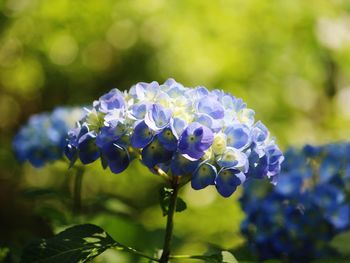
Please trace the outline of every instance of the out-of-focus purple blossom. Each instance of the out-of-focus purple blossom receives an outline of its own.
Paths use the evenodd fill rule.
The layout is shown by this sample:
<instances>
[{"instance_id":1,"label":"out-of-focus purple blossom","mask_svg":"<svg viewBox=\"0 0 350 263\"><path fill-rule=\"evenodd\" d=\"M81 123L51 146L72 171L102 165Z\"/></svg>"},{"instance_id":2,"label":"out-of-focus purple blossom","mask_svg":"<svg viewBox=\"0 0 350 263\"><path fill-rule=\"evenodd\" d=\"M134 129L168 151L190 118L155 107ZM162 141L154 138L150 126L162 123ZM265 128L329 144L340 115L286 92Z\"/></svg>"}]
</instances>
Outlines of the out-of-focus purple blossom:
<instances>
[{"instance_id":1,"label":"out-of-focus purple blossom","mask_svg":"<svg viewBox=\"0 0 350 263\"><path fill-rule=\"evenodd\" d=\"M244 185L244 191L241 200L241 206L246 214L246 218L241 225L241 231L248 241L250 249L262 259L278 258L286 259L290 262L309 262L325 255L329 252L329 241L337 234L348 229L350 225L350 205L349 201L350 189L350 182L347 172L350 162L349 143L339 143L314 147L308 144L302 149L290 148L285 154L285 160L282 166L282 171L278 176L274 176L277 185L273 188L269 182L251 180ZM266 166L268 174L274 173L275 165L281 154L274 146L268 146L266 152L267 159L271 164Z\"/></svg>"},{"instance_id":2,"label":"out-of-focus purple blossom","mask_svg":"<svg viewBox=\"0 0 350 263\"><path fill-rule=\"evenodd\" d=\"M42 167L45 163L54 161L62 158L66 142L67 134L68 131L73 128L76 123L83 115L83 109L79 108L59 107L50 113L42 113L31 116L28 122L22 127L14 138L13 143L13 148L17 157L21 162L28 161L35 167ZM73 159L75 154L74 149L77 145L73 141L70 149L67 149L67 154ZM74 129L70 131L71 136L76 133L76 137L80 131L80 129Z\"/></svg>"}]
</instances>

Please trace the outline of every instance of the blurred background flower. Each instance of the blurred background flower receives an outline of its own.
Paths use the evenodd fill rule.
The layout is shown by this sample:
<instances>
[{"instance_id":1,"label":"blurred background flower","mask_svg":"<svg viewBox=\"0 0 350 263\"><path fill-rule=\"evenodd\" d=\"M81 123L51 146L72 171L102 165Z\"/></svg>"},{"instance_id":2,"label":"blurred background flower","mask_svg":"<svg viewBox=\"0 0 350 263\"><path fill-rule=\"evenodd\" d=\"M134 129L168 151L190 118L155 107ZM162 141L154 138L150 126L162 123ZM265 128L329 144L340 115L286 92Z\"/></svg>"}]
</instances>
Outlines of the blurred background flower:
<instances>
[{"instance_id":1,"label":"blurred background flower","mask_svg":"<svg viewBox=\"0 0 350 263\"><path fill-rule=\"evenodd\" d=\"M66 143L68 131L73 128L80 119L84 116L84 112L83 108L68 108L58 107L51 113L42 113L31 116L28 122L23 126L21 128L14 138L13 143L13 149L19 162L29 161L34 167L42 167L47 162L52 162L63 158L63 154Z\"/></svg>"},{"instance_id":2,"label":"blurred background flower","mask_svg":"<svg viewBox=\"0 0 350 263\"><path fill-rule=\"evenodd\" d=\"M67 170L65 164L58 162L39 170L27 165L19 166L11 150L12 137L32 114L51 110L58 105L86 105L112 88L127 89L135 82L157 80L161 83L170 76L187 86L203 85L208 87L221 88L243 99L278 139L277 143L282 146L329 142L349 138L350 114L348 102L350 98L350 81L349 2L344 0L314 1L290 0L262 1L257 0L183 1L148 0L88 1L5 0L0 2L0 207L0 245L18 247L34 236L48 235L55 226L49 213L62 216L63 209L46 195L41 195L40 200L23 194L23 190L34 186L49 188L57 186ZM99 198L104 200L106 194L119 197L103 203L114 216L91 218L113 234L121 237L127 244L138 243L140 250L151 233L156 248L161 241L154 232L163 227L163 221L156 197L149 195L149 191L157 191L161 183L134 163L129 172L117 176L104 173L98 166L90 165L83 184L83 202L94 212L98 207L87 205ZM216 246L231 248L244 242L239 233L239 223L243 217L235 197L225 200L217 196L213 190L193 191L187 187L182 193L188 204L186 215L178 214L175 232L179 242L175 242L178 252L198 252ZM105 255L110 260L121 255L110 252ZM216 216L226 210L226 216Z\"/></svg>"},{"instance_id":3,"label":"blurred background flower","mask_svg":"<svg viewBox=\"0 0 350 263\"><path fill-rule=\"evenodd\" d=\"M246 216L241 225L241 231L247 239L248 245L252 252L258 255L259 259L279 258L292 262L306 262L328 256L334 256L335 252L331 250L330 243L334 236L350 228L350 205L349 201L350 193L350 143L339 143L315 147L308 145L301 149L290 148L285 154L286 162L282 164L282 173L278 176L276 188L266 184L264 188L260 182L254 181L247 182L244 186L244 191L240 201Z\"/></svg>"}]
</instances>

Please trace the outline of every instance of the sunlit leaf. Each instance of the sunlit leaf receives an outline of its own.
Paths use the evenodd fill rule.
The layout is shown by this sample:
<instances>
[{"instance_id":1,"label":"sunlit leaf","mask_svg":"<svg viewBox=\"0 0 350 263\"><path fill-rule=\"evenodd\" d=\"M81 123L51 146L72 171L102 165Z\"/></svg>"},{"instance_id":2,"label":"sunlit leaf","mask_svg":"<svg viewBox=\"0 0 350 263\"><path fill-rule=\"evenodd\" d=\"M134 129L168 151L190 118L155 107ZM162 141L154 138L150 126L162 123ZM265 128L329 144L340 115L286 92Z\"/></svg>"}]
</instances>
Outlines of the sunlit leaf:
<instances>
[{"instance_id":1,"label":"sunlit leaf","mask_svg":"<svg viewBox=\"0 0 350 263\"><path fill-rule=\"evenodd\" d=\"M331 244L339 253L350 256L350 249L349 245L350 239L350 231L348 231L338 235L332 240Z\"/></svg>"},{"instance_id":2,"label":"sunlit leaf","mask_svg":"<svg viewBox=\"0 0 350 263\"><path fill-rule=\"evenodd\" d=\"M233 254L227 251L222 251L221 254L223 258L222 261L224 263L238 263L238 262L234 256L233 255Z\"/></svg>"},{"instance_id":3,"label":"sunlit leaf","mask_svg":"<svg viewBox=\"0 0 350 263\"><path fill-rule=\"evenodd\" d=\"M107 249L113 247L118 247L120 244L113 240L104 230L97 226L90 224L86 224L84 225L80 225L69 228L58 234L50 238L38 240L32 243L24 249L21 260L21 262L26 263L36 262L37 263L60 263L64 262L67 263L86 262L94 258L105 251Z\"/></svg>"}]
</instances>

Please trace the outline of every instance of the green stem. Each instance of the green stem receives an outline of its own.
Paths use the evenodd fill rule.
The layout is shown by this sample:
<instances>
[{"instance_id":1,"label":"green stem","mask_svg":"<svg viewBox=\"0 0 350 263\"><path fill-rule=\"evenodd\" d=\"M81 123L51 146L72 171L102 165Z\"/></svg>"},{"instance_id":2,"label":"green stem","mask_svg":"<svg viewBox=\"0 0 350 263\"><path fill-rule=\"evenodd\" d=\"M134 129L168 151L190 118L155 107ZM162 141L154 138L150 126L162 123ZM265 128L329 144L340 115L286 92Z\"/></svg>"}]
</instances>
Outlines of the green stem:
<instances>
[{"instance_id":1,"label":"green stem","mask_svg":"<svg viewBox=\"0 0 350 263\"><path fill-rule=\"evenodd\" d=\"M74 184L73 197L73 212L75 213L79 213L81 209L81 193L83 176L84 172L84 168L82 167L76 167L76 171Z\"/></svg>"},{"instance_id":2,"label":"green stem","mask_svg":"<svg viewBox=\"0 0 350 263\"><path fill-rule=\"evenodd\" d=\"M171 181L171 177L160 168L158 166L154 166L154 169L157 174L167 182Z\"/></svg>"},{"instance_id":3,"label":"green stem","mask_svg":"<svg viewBox=\"0 0 350 263\"><path fill-rule=\"evenodd\" d=\"M123 251L131 253L141 257L149 259L156 262L159 262L159 259L155 258L137 250L130 247L125 246L120 244L117 244L115 248L115 249L119 251Z\"/></svg>"},{"instance_id":4,"label":"green stem","mask_svg":"<svg viewBox=\"0 0 350 263\"><path fill-rule=\"evenodd\" d=\"M167 263L169 259L170 253L171 239L172 241L173 225L174 225L173 220L174 215L176 208L176 204L179 187L178 182L178 177L174 177L173 186L173 193L171 194L168 212L165 236L163 245L163 249L161 257L159 261L161 263Z\"/></svg>"}]
</instances>

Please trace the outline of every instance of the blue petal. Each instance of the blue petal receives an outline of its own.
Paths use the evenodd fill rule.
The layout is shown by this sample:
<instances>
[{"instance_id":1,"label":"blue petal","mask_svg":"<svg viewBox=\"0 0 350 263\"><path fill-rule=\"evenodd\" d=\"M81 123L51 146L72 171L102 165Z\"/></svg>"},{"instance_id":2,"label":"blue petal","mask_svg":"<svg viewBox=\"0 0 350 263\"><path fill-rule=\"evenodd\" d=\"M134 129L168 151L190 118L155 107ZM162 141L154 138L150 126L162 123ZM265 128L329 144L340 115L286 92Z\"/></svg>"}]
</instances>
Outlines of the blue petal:
<instances>
[{"instance_id":1,"label":"blue petal","mask_svg":"<svg viewBox=\"0 0 350 263\"><path fill-rule=\"evenodd\" d=\"M112 89L111 91L104 95L100 97L99 102L100 100L100 108L102 112L106 112L113 109L119 109L125 106L125 101L123 95L124 94L117 89Z\"/></svg>"},{"instance_id":2,"label":"blue petal","mask_svg":"<svg viewBox=\"0 0 350 263\"><path fill-rule=\"evenodd\" d=\"M183 132L186 126L186 121L183 120L179 118L172 118L170 122L170 126L173 133L176 138L179 139L180 136Z\"/></svg>"},{"instance_id":3,"label":"blue petal","mask_svg":"<svg viewBox=\"0 0 350 263\"><path fill-rule=\"evenodd\" d=\"M177 148L177 142L178 142L176 138L173 134L170 128L165 128L162 132L157 135L157 137L162 144L165 148L166 149L170 151L175 151Z\"/></svg>"},{"instance_id":4,"label":"blue petal","mask_svg":"<svg viewBox=\"0 0 350 263\"><path fill-rule=\"evenodd\" d=\"M238 185L242 183L240 178L244 178L244 176L239 170L233 169L222 169L219 173L215 181L215 184L218 192L224 197L228 197L232 195L235 191Z\"/></svg>"},{"instance_id":5,"label":"blue petal","mask_svg":"<svg viewBox=\"0 0 350 263\"><path fill-rule=\"evenodd\" d=\"M46 157L43 150L43 149L38 148L40 149L35 149L31 150L28 154L28 160L35 168L39 168L44 166L46 160L45 157Z\"/></svg>"},{"instance_id":6,"label":"blue petal","mask_svg":"<svg viewBox=\"0 0 350 263\"><path fill-rule=\"evenodd\" d=\"M164 146L161 144L157 138L156 138L142 150L142 161L147 167L152 168L158 164L160 163L164 163L168 161L172 158L173 152L171 151L166 150Z\"/></svg>"},{"instance_id":7,"label":"blue petal","mask_svg":"<svg viewBox=\"0 0 350 263\"><path fill-rule=\"evenodd\" d=\"M254 150L252 150L248 158L249 164L249 168L247 174L248 177L257 178L261 179L267 176L268 164L268 159L266 155L263 155L260 159L258 153Z\"/></svg>"},{"instance_id":8,"label":"blue petal","mask_svg":"<svg viewBox=\"0 0 350 263\"><path fill-rule=\"evenodd\" d=\"M145 122L149 128L155 131L158 131L164 128L169 124L172 113L170 109L166 108L159 104L153 104L149 109L145 116Z\"/></svg>"},{"instance_id":9,"label":"blue petal","mask_svg":"<svg viewBox=\"0 0 350 263\"><path fill-rule=\"evenodd\" d=\"M102 151L105 158L110 169L113 173L120 173L125 170L128 166L130 162L130 159L128 151L125 148L113 143L110 144L105 146Z\"/></svg>"},{"instance_id":10,"label":"blue petal","mask_svg":"<svg viewBox=\"0 0 350 263\"><path fill-rule=\"evenodd\" d=\"M188 96L193 100L201 99L202 98L208 95L209 93L208 89L206 89L206 88L202 86L199 86L193 89L190 89L186 92L188 92Z\"/></svg>"},{"instance_id":11,"label":"blue petal","mask_svg":"<svg viewBox=\"0 0 350 263\"><path fill-rule=\"evenodd\" d=\"M275 144L270 144L265 148L265 152L267 157L268 163L267 175L270 179L273 176L277 175L280 173L281 165L282 161L283 163L284 158L283 154Z\"/></svg>"},{"instance_id":12,"label":"blue petal","mask_svg":"<svg viewBox=\"0 0 350 263\"><path fill-rule=\"evenodd\" d=\"M98 147L103 148L105 144L109 144L110 143L118 140L125 134L126 130L125 125L121 123L119 123L115 126L105 126L101 128L100 132L97 136L96 139L96 143Z\"/></svg>"},{"instance_id":13,"label":"blue petal","mask_svg":"<svg viewBox=\"0 0 350 263\"><path fill-rule=\"evenodd\" d=\"M237 149L244 149L250 142L250 135L249 137L250 132L248 128L244 125L238 124L233 124L225 129L224 132L226 134L227 138L227 145L231 147L233 147Z\"/></svg>"},{"instance_id":14,"label":"blue petal","mask_svg":"<svg viewBox=\"0 0 350 263\"><path fill-rule=\"evenodd\" d=\"M176 176L180 176L184 175L191 174L195 171L198 166L199 162L198 160L196 161L191 161L186 158L182 155L178 153L175 153L173 157L171 163L171 168L172 174Z\"/></svg>"},{"instance_id":15,"label":"blue petal","mask_svg":"<svg viewBox=\"0 0 350 263\"><path fill-rule=\"evenodd\" d=\"M93 162L97 159L99 158L100 154L99 150L95 142L95 136L91 133L89 132L82 136L79 140L78 151L79 149L79 157L82 163L84 164L88 164Z\"/></svg>"},{"instance_id":16,"label":"blue petal","mask_svg":"<svg viewBox=\"0 0 350 263\"><path fill-rule=\"evenodd\" d=\"M152 140L154 135L154 132L151 130L149 128L144 121L141 121L141 122L137 124L131 137L131 143L133 147L139 148L143 148L149 144Z\"/></svg>"},{"instance_id":17,"label":"blue petal","mask_svg":"<svg viewBox=\"0 0 350 263\"><path fill-rule=\"evenodd\" d=\"M262 122L258 121L254 126L252 130L252 138L255 143L259 145L260 144L261 144L267 139L268 135L268 130L264 124Z\"/></svg>"},{"instance_id":18,"label":"blue petal","mask_svg":"<svg viewBox=\"0 0 350 263\"><path fill-rule=\"evenodd\" d=\"M276 192L286 196L292 196L302 192L302 189L303 181L299 173L300 172L290 172L288 173L284 173L280 176L278 178L275 188Z\"/></svg>"},{"instance_id":19,"label":"blue petal","mask_svg":"<svg viewBox=\"0 0 350 263\"><path fill-rule=\"evenodd\" d=\"M326 216L331 223L337 230L341 230L345 229L349 226L350 220L350 206L346 204L347 205L337 206L333 206L329 212L325 214L327 215Z\"/></svg>"},{"instance_id":20,"label":"blue petal","mask_svg":"<svg viewBox=\"0 0 350 263\"><path fill-rule=\"evenodd\" d=\"M132 105L131 108L131 113L135 118L139 120L144 119L145 116L150 106L150 103L144 102L145 103L140 103Z\"/></svg>"},{"instance_id":21,"label":"blue petal","mask_svg":"<svg viewBox=\"0 0 350 263\"><path fill-rule=\"evenodd\" d=\"M175 81L171 83L169 80L164 83L170 87L167 93L171 98L177 98L183 96L183 94L185 90L185 88L180 84Z\"/></svg>"},{"instance_id":22,"label":"blue petal","mask_svg":"<svg viewBox=\"0 0 350 263\"><path fill-rule=\"evenodd\" d=\"M246 154L236 149L231 147L227 147L226 151L217 159L217 163L222 167L234 168L238 170L240 170L245 173L247 172L249 167L249 163L248 158Z\"/></svg>"},{"instance_id":23,"label":"blue petal","mask_svg":"<svg viewBox=\"0 0 350 263\"><path fill-rule=\"evenodd\" d=\"M234 110L232 111L238 112L245 108L246 108L246 104L244 103L242 99L234 97L233 95L225 93L222 97L221 100L225 109Z\"/></svg>"},{"instance_id":24,"label":"blue petal","mask_svg":"<svg viewBox=\"0 0 350 263\"><path fill-rule=\"evenodd\" d=\"M191 185L193 189L198 190L202 189L208 186L209 185L213 185L217 174L216 168L212 165L208 163L202 163L196 170L193 174L191 182Z\"/></svg>"},{"instance_id":25,"label":"blue petal","mask_svg":"<svg viewBox=\"0 0 350 263\"><path fill-rule=\"evenodd\" d=\"M213 118L216 119L222 119L224 116L224 109L222 105L216 100L215 99L208 96L204 96L206 97L201 98L198 103L197 108L198 113L203 113L207 114Z\"/></svg>"},{"instance_id":26,"label":"blue petal","mask_svg":"<svg viewBox=\"0 0 350 263\"><path fill-rule=\"evenodd\" d=\"M342 164L338 161L340 160L333 160L333 158L324 158L324 159L320 165L319 172L320 178L320 182L326 182L331 180L331 178L335 177L337 174L341 169Z\"/></svg>"},{"instance_id":27,"label":"blue petal","mask_svg":"<svg viewBox=\"0 0 350 263\"><path fill-rule=\"evenodd\" d=\"M334 206L336 206L341 203L345 200L345 195L343 191L342 191L338 188L332 185L326 183L326 184L317 185L315 189L314 190L314 200L320 207L331 208Z\"/></svg>"},{"instance_id":28,"label":"blue petal","mask_svg":"<svg viewBox=\"0 0 350 263\"><path fill-rule=\"evenodd\" d=\"M78 139L84 134L88 132L88 130L86 126L85 125L79 128L76 128L72 129L69 131L68 132L67 144L69 144L75 147L79 146L78 145ZM83 134L82 131L83 127L84 129Z\"/></svg>"},{"instance_id":29,"label":"blue petal","mask_svg":"<svg viewBox=\"0 0 350 263\"><path fill-rule=\"evenodd\" d=\"M305 155L309 157L314 157L318 156L321 152L321 147L317 146L313 146L313 145L306 144L303 148L303 150L302 150Z\"/></svg>"},{"instance_id":30,"label":"blue petal","mask_svg":"<svg viewBox=\"0 0 350 263\"><path fill-rule=\"evenodd\" d=\"M69 144L64 148L64 152L68 159L69 159L70 163L70 167L72 167L76 160L78 156L78 152L77 148Z\"/></svg>"},{"instance_id":31,"label":"blue petal","mask_svg":"<svg viewBox=\"0 0 350 263\"><path fill-rule=\"evenodd\" d=\"M344 171L344 177L347 181L348 180L350 179L350 162L348 163L347 163L345 168ZM350 154L349 155L350 157Z\"/></svg>"},{"instance_id":32,"label":"blue petal","mask_svg":"<svg viewBox=\"0 0 350 263\"><path fill-rule=\"evenodd\" d=\"M196 122L198 122L203 125L207 127L208 127L215 132L219 132L222 128L223 125L222 124L220 121L213 118L210 115L201 113L199 114L197 114L195 118Z\"/></svg>"},{"instance_id":33,"label":"blue petal","mask_svg":"<svg viewBox=\"0 0 350 263\"><path fill-rule=\"evenodd\" d=\"M180 153L184 154L193 159L196 160L200 159L204 154L205 150L206 150L213 144L214 136L211 130L205 126L204 126L197 122L193 122L188 126L182 134L179 140L179 145L178 145Z\"/></svg>"}]
</instances>

